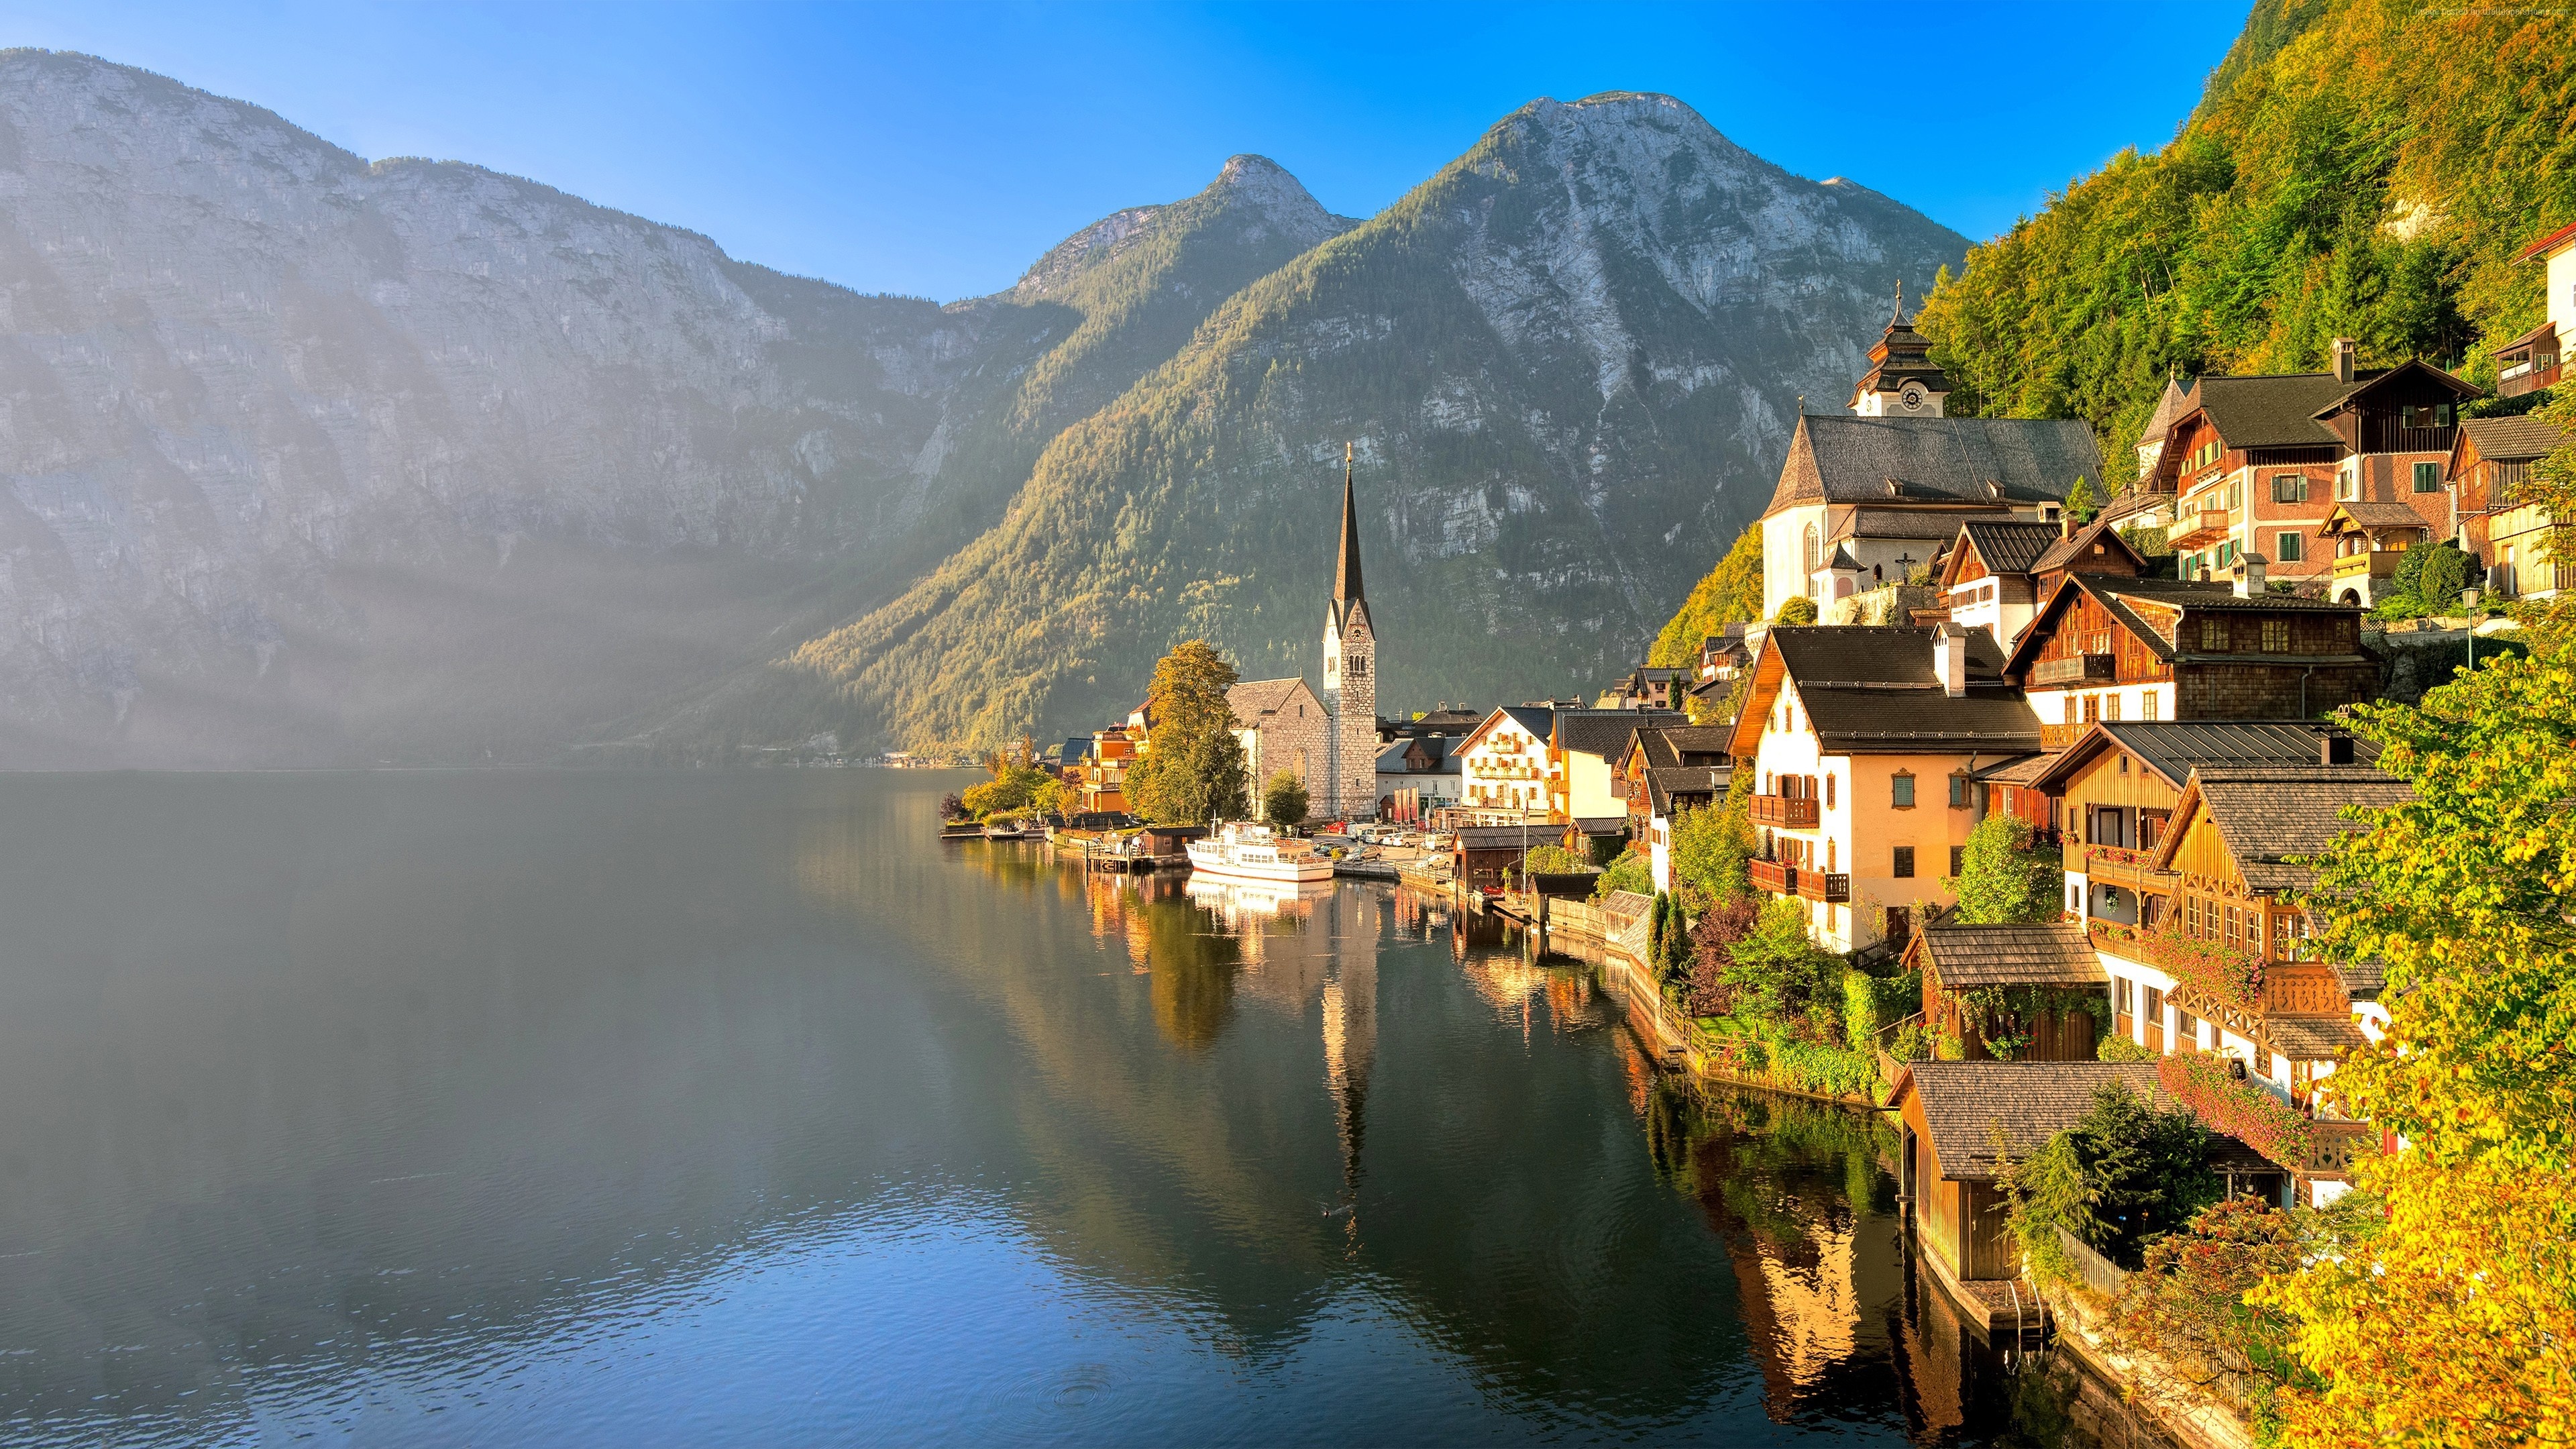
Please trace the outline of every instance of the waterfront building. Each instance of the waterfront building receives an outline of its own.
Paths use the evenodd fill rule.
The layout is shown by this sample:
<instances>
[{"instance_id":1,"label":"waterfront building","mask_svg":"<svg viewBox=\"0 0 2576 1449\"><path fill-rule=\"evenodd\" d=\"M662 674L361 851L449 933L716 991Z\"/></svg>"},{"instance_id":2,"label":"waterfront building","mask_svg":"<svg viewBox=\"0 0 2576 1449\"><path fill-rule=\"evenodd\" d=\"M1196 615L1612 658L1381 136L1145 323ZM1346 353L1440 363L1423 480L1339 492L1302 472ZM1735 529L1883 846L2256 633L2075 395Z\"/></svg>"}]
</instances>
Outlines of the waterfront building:
<instances>
[{"instance_id":1,"label":"waterfront building","mask_svg":"<svg viewBox=\"0 0 2576 1449\"><path fill-rule=\"evenodd\" d=\"M1626 805L1629 837L1646 851L1657 891L1672 889L1670 854L1674 827L1682 811L1711 807L1723 798L1731 778L1732 756L1727 752L1732 729L1720 726L1633 729L1613 767L1614 783Z\"/></svg>"},{"instance_id":2,"label":"waterfront building","mask_svg":"<svg viewBox=\"0 0 2576 1449\"><path fill-rule=\"evenodd\" d=\"M2375 1003L2377 980L2318 961L2309 945L2312 925L2296 898L2314 883L2313 860L2341 833L2365 827L2341 814L2344 807L2385 808L2410 798L2407 785L2354 758L2350 740L2329 736L2321 743L2322 764L2194 769L2189 773L2161 842L2138 861L2133 921L2087 914L2084 922L2111 980L2114 1030L2158 1055L2204 1051L2234 1058L2243 1081L2312 1118L2311 1156L2282 1165L2295 1171L2305 1204L2321 1205L2342 1191L2353 1155L2375 1136L2364 1124L2344 1120L2327 1082L2340 1055L2367 1040L2363 1025L2385 1020Z\"/></svg>"},{"instance_id":3,"label":"waterfront building","mask_svg":"<svg viewBox=\"0 0 2576 1449\"><path fill-rule=\"evenodd\" d=\"M1972 925L1937 919L1922 925L1906 949L1905 964L1922 973L1922 1009L1926 1030L1957 1043L1960 1061L2072 1062L2096 1059L2097 1024L2110 1021L2108 976L2083 926L2072 922ZM2001 1001L1990 1013L1978 1003ZM2079 997L2087 1006L2068 1004Z\"/></svg>"},{"instance_id":4,"label":"waterfront building","mask_svg":"<svg viewBox=\"0 0 2576 1449\"><path fill-rule=\"evenodd\" d=\"M2010 1226L2003 1179L2011 1163L2025 1160L2093 1110L2101 1086L2124 1086L2160 1109L2175 1105L2153 1063L1918 1061L1901 1070L1889 1104L1899 1126L1899 1197L1912 1204L1917 1237L1927 1250L1919 1260L1980 1328L2039 1323L2037 1311L2012 1285L2022 1274L2023 1248ZM2209 1158L2230 1189L2280 1199L2283 1173L2232 1137L2220 1135Z\"/></svg>"},{"instance_id":5,"label":"waterfront building","mask_svg":"<svg viewBox=\"0 0 2576 1449\"><path fill-rule=\"evenodd\" d=\"M1800 415L1775 492L1763 516L1765 618L1792 596L1825 604L1881 582L1903 582L1972 519L2053 521L2076 478L2103 479L2100 455L2089 426L2081 421L1946 417L1942 401L1949 387L1904 316L1901 306L1871 354L1873 366L1855 388L1851 416Z\"/></svg>"},{"instance_id":6,"label":"waterfront building","mask_svg":"<svg viewBox=\"0 0 2576 1449\"><path fill-rule=\"evenodd\" d=\"M2040 751L2040 722L2002 670L2002 652L1987 632L1946 623L1938 626L1779 626L1768 631L1754 666L1750 698L1728 741L1736 769L1756 771L1749 815L1761 847L1750 869L1755 888L1804 902L1814 940L1837 952L1881 945L1900 950L1912 933L1914 903L1947 904L1953 897L1943 881L1959 873L1961 851L1978 817L1973 775L1982 766Z\"/></svg>"},{"instance_id":7,"label":"waterfront building","mask_svg":"<svg viewBox=\"0 0 2576 1449\"><path fill-rule=\"evenodd\" d=\"M1271 778L1285 770L1306 785L1311 803L1323 797L1323 764L1335 744L1333 717L1302 676L1282 679L1239 682L1227 690L1227 700L1235 725L1234 732L1242 748L1255 818L1264 816L1263 794Z\"/></svg>"},{"instance_id":8,"label":"waterfront building","mask_svg":"<svg viewBox=\"0 0 2576 1449\"><path fill-rule=\"evenodd\" d=\"M1324 790L1317 794L1317 816L1350 820L1371 818L1376 812L1377 719L1375 714L1377 641L1374 622L1364 596L1350 449L1346 448L1345 484L1334 583L1323 634L1323 687L1320 699L1332 718Z\"/></svg>"},{"instance_id":9,"label":"waterfront building","mask_svg":"<svg viewBox=\"0 0 2576 1449\"><path fill-rule=\"evenodd\" d=\"M2045 749L2058 751L2096 720L2312 718L2377 695L2379 666L2359 646L2361 611L2355 606L2271 591L2266 587L2265 559L2247 555L2229 583L2066 574L2016 641L2003 668L2036 709Z\"/></svg>"},{"instance_id":10,"label":"waterfront building","mask_svg":"<svg viewBox=\"0 0 2576 1449\"><path fill-rule=\"evenodd\" d=\"M2552 552L2552 537L2558 521L2546 509L2529 501L2526 489L2531 468L2541 456L2563 444L2567 438L2547 422L2528 416L2464 420L2446 470L2458 518L2457 541L2485 566L2484 593L2494 599L2543 599L2576 586L2576 560L2561 561Z\"/></svg>"},{"instance_id":11,"label":"waterfront building","mask_svg":"<svg viewBox=\"0 0 2576 1449\"><path fill-rule=\"evenodd\" d=\"M1424 818L1429 811L1457 804L1463 796L1461 761L1453 748L1459 741L1442 735L1426 735L1396 740L1380 748L1375 768L1380 814L1408 820Z\"/></svg>"},{"instance_id":12,"label":"waterfront building","mask_svg":"<svg viewBox=\"0 0 2576 1449\"><path fill-rule=\"evenodd\" d=\"M1485 817L1508 811L1513 819L1525 814L1544 820L1548 812L1549 743L1553 736L1553 707L1524 705L1497 707L1454 748L1460 763L1464 807Z\"/></svg>"},{"instance_id":13,"label":"waterfront building","mask_svg":"<svg viewBox=\"0 0 2576 1449\"><path fill-rule=\"evenodd\" d=\"M1617 779L1615 764L1637 729L1687 727L1687 716L1676 711L1632 709L1592 710L1559 709L1551 712L1545 804L1550 819L1560 824L1577 819L1625 818L1627 811L1626 791Z\"/></svg>"}]
</instances>

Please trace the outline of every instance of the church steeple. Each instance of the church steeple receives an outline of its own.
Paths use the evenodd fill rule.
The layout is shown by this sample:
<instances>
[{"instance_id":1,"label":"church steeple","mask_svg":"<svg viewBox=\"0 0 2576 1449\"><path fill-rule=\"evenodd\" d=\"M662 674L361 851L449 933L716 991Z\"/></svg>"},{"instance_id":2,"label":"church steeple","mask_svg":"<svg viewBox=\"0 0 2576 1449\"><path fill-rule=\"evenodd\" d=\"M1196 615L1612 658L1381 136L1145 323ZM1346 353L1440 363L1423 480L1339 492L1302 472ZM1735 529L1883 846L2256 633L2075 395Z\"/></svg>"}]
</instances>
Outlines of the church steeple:
<instances>
[{"instance_id":1,"label":"church steeple","mask_svg":"<svg viewBox=\"0 0 2576 1449\"><path fill-rule=\"evenodd\" d=\"M1942 417L1949 385L1941 369L1928 356L1929 343L1910 324L1905 314L1901 281L1897 285L1893 315L1883 334L1868 354L1872 369L1859 380L1849 405L1860 416Z\"/></svg>"},{"instance_id":2,"label":"church steeple","mask_svg":"<svg viewBox=\"0 0 2576 1449\"><path fill-rule=\"evenodd\" d=\"M1332 615L1337 624L1345 620L1351 604L1364 602L1360 547L1357 526L1353 477L1353 445L1346 441L1345 486L1342 508L1339 548L1334 585Z\"/></svg>"}]
</instances>

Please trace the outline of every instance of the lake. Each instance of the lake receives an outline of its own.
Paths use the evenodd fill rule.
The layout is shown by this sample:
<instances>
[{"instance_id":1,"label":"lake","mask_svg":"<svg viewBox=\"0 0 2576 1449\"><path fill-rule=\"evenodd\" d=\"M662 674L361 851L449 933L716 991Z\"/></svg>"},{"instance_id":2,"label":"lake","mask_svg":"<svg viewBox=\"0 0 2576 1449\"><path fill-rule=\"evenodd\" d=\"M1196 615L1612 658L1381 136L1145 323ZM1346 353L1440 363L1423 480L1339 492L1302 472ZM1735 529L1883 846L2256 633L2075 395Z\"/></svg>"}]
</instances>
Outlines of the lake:
<instances>
[{"instance_id":1,"label":"lake","mask_svg":"<svg viewBox=\"0 0 2576 1449\"><path fill-rule=\"evenodd\" d=\"M928 771L0 776L0 1440L13 1444L1505 1443L1522 1441L2092 1443L2105 1409L2064 1364L1983 1349L1909 1265L1881 1127L1868 1115L1761 1093L1687 1090L1650 1067L1613 996L1576 962L1528 958L1518 937L1391 887L1345 883L1286 895L1080 874L1031 845L935 842L935 801L964 777Z\"/></svg>"}]
</instances>

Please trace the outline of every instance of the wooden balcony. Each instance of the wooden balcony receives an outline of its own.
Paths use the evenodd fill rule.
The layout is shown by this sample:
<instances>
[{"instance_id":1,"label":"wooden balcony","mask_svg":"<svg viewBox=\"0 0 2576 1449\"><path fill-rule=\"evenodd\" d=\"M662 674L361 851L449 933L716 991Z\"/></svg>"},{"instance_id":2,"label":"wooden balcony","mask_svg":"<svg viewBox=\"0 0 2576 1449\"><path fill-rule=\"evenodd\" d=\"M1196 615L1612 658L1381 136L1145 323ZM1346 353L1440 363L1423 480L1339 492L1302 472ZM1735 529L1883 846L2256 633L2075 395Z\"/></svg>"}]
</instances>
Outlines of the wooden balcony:
<instances>
[{"instance_id":1,"label":"wooden balcony","mask_svg":"<svg viewBox=\"0 0 2576 1449\"><path fill-rule=\"evenodd\" d=\"M1796 829L1812 829L1818 825L1820 802L1814 797L1796 797L1756 794L1751 798L1750 819L1754 825Z\"/></svg>"},{"instance_id":2,"label":"wooden balcony","mask_svg":"<svg viewBox=\"0 0 2576 1449\"><path fill-rule=\"evenodd\" d=\"M2497 391L2500 397L2514 397L2554 386L2561 378L2561 367L2557 357L2545 358L2545 365L2534 365L2528 362L2508 363L2500 372Z\"/></svg>"},{"instance_id":3,"label":"wooden balcony","mask_svg":"<svg viewBox=\"0 0 2576 1449\"><path fill-rule=\"evenodd\" d=\"M1850 876L1845 873L1828 873L1809 870L1795 871L1796 893L1804 899L1829 903L1847 902L1850 897Z\"/></svg>"},{"instance_id":4,"label":"wooden balcony","mask_svg":"<svg viewBox=\"0 0 2576 1449\"><path fill-rule=\"evenodd\" d=\"M2403 550L2371 550L2364 552L2338 556L2333 561L2332 576L2337 582L2367 578L2376 580L2393 578L2399 561L2405 556Z\"/></svg>"},{"instance_id":5,"label":"wooden balcony","mask_svg":"<svg viewBox=\"0 0 2576 1449\"><path fill-rule=\"evenodd\" d=\"M2170 538L2170 545L2177 549L2195 549L2225 540L2232 531L2231 515L2224 509L2203 509L2191 520L2177 524L2183 530Z\"/></svg>"},{"instance_id":6,"label":"wooden balcony","mask_svg":"<svg viewBox=\"0 0 2576 1449\"><path fill-rule=\"evenodd\" d=\"M2329 1178L2347 1178L2356 1160L2376 1150L2380 1134L2375 1124L2320 1117L2309 1124L2310 1150L2301 1170L2305 1175Z\"/></svg>"},{"instance_id":7,"label":"wooden balcony","mask_svg":"<svg viewBox=\"0 0 2576 1449\"><path fill-rule=\"evenodd\" d=\"M2085 653L2038 660L2032 670L2032 683L2042 685L2066 685L2098 682L2107 683L2116 680L2116 659L2111 653Z\"/></svg>"},{"instance_id":8,"label":"wooden balcony","mask_svg":"<svg viewBox=\"0 0 2576 1449\"><path fill-rule=\"evenodd\" d=\"M1748 862L1749 877L1755 888L1770 893L1784 896L1797 894L1800 873L1794 866L1781 862L1755 859Z\"/></svg>"},{"instance_id":9,"label":"wooden balcony","mask_svg":"<svg viewBox=\"0 0 2576 1449\"><path fill-rule=\"evenodd\" d=\"M2053 753L2066 749L2091 726L2085 723L2043 723L2040 727L2042 752Z\"/></svg>"}]
</instances>

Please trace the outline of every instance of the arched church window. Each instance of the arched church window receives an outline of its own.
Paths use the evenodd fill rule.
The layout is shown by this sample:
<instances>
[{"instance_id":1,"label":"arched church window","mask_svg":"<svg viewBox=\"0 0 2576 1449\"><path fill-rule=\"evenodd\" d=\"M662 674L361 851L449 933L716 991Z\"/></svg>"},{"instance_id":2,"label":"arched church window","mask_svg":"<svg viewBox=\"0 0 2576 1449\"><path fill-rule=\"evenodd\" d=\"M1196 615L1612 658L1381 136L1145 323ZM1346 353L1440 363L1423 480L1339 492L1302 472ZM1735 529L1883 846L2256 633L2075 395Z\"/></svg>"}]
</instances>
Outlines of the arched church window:
<instances>
[{"instance_id":1,"label":"arched church window","mask_svg":"<svg viewBox=\"0 0 2576 1449\"><path fill-rule=\"evenodd\" d=\"M1821 562L1820 535L1817 526L1811 524L1806 527L1804 534L1804 565L1806 570L1811 572L1818 568Z\"/></svg>"}]
</instances>

